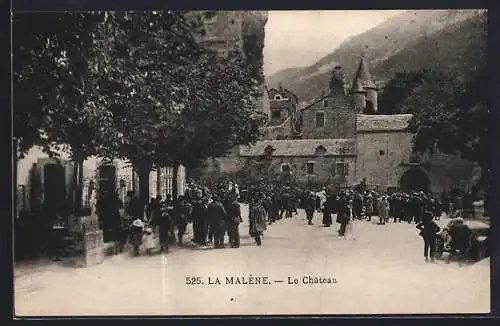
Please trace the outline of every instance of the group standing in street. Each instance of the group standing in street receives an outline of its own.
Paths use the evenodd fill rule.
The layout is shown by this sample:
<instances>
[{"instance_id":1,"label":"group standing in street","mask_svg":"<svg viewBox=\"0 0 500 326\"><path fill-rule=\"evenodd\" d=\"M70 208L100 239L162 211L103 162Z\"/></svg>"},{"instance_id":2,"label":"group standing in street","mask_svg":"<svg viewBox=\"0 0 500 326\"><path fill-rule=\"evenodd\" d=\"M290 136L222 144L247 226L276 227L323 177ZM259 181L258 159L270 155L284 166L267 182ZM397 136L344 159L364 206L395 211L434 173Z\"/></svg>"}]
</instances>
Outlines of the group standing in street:
<instances>
[{"instance_id":1,"label":"group standing in street","mask_svg":"<svg viewBox=\"0 0 500 326\"><path fill-rule=\"evenodd\" d=\"M424 256L426 261L433 261L435 257L436 238L440 229L435 222L447 209L443 199L420 191L407 192L379 192L367 189L366 185L362 183L351 189L337 189L326 187L317 192L302 189L288 185L274 185L262 180L258 184L247 185L241 194L238 185L226 181L211 188L190 181L184 194L173 200L169 194L164 200L160 197L154 198L144 208L139 198L133 192L129 192L124 204L125 218L120 219L117 207L123 205L117 200L112 200L113 194L102 198L98 203L98 213L109 217L103 224L107 234L116 243L117 253L122 251L127 239L132 246L135 255L139 255L142 244L149 253L157 242L160 252L167 251L177 240L178 246L183 244L188 225L192 225L193 237L190 241L197 246L203 247L212 246L217 249L226 248L226 243L232 248L240 248L240 225L243 220L241 202L248 202L248 233L257 246L262 246L264 233L274 222L295 218L298 206L305 211L306 225L314 225L315 212L321 212L321 224L325 227L331 227L335 221L339 225L335 233L344 238L353 233L353 222L362 220L371 221L373 217L378 217L377 224L385 225L392 219L394 223L415 223L424 242ZM465 241L455 240L451 245L463 251ZM458 236L454 239L462 239Z\"/></svg>"}]
</instances>

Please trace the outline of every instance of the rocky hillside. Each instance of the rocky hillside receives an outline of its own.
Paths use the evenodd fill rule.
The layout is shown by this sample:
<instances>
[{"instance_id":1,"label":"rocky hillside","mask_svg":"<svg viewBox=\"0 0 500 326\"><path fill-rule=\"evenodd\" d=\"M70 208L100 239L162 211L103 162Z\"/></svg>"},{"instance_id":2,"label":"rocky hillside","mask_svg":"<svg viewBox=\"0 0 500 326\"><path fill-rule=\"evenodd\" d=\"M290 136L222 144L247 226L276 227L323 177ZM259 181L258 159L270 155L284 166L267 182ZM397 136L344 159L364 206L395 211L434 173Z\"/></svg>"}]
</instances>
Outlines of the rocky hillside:
<instances>
[{"instance_id":1,"label":"rocky hillside","mask_svg":"<svg viewBox=\"0 0 500 326\"><path fill-rule=\"evenodd\" d=\"M398 71L425 68L431 66L452 66L458 69L466 67L478 52L483 51L486 45L485 30L487 24L480 22L480 10L415 10L403 12L368 31L362 34L349 38L331 53L309 67L303 68L293 68L278 72L267 78L267 87L276 87L280 83L296 93L303 102L309 102L319 95L328 83L331 71L336 65L341 65L346 72L347 80L351 81L355 72L359 59L363 52L371 71L380 87Z\"/></svg>"}]
</instances>

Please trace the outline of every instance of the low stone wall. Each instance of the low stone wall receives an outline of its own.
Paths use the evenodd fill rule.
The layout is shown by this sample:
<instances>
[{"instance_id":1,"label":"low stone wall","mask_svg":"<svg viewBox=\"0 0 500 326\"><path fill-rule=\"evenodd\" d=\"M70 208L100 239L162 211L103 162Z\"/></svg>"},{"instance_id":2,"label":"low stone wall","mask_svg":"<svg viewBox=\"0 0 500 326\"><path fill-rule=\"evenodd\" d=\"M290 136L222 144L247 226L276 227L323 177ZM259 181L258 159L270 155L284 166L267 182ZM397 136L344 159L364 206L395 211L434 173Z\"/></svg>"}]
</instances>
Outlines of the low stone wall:
<instances>
[{"instance_id":1,"label":"low stone wall","mask_svg":"<svg viewBox=\"0 0 500 326\"><path fill-rule=\"evenodd\" d=\"M103 237L103 231L99 229L97 215L92 215L90 216L78 217L70 219L70 232L75 238L74 253L70 259L71 266L79 267L87 267L99 264L104 261L105 251Z\"/></svg>"}]
</instances>

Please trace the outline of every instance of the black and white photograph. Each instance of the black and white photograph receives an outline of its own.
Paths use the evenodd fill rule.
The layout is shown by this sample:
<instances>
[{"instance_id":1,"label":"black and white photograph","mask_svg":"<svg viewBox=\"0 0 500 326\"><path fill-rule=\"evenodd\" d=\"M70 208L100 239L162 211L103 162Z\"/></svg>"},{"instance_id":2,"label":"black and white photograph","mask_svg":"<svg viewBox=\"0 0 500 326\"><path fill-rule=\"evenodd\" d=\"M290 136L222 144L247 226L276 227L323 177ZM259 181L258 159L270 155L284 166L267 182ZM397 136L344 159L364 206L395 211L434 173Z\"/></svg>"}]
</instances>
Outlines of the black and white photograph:
<instances>
[{"instance_id":1,"label":"black and white photograph","mask_svg":"<svg viewBox=\"0 0 500 326\"><path fill-rule=\"evenodd\" d=\"M162 9L143 11L16 11L12 13L12 104L14 179L13 253L14 317L328 315L489 314L491 309L490 273L491 147L489 138L488 11L483 9L399 10L301 10L179 11Z\"/></svg>"}]
</instances>

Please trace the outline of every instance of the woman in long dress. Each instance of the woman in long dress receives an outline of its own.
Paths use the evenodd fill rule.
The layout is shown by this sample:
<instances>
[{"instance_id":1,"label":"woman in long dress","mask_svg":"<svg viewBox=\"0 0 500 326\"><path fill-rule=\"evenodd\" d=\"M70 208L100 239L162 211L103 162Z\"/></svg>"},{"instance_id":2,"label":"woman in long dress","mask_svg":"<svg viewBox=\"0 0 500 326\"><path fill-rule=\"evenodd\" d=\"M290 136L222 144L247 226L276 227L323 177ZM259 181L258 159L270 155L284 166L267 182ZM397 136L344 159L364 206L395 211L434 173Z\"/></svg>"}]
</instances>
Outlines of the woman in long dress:
<instances>
[{"instance_id":1,"label":"woman in long dress","mask_svg":"<svg viewBox=\"0 0 500 326\"><path fill-rule=\"evenodd\" d=\"M252 198L249 209L249 232L251 237L254 237L258 246L262 245L262 240L263 232L267 229L266 222L266 213L265 209L259 200L255 198Z\"/></svg>"},{"instance_id":2,"label":"woman in long dress","mask_svg":"<svg viewBox=\"0 0 500 326\"><path fill-rule=\"evenodd\" d=\"M326 201L324 202L323 207L323 221L322 219L323 226L328 227L330 227L332 223L332 214L333 202L332 204L333 198L330 196L328 196Z\"/></svg>"},{"instance_id":3,"label":"woman in long dress","mask_svg":"<svg viewBox=\"0 0 500 326\"><path fill-rule=\"evenodd\" d=\"M378 205L379 224L384 224L387 222L389 215L389 203L386 195L382 195L379 200Z\"/></svg>"},{"instance_id":4,"label":"woman in long dress","mask_svg":"<svg viewBox=\"0 0 500 326\"><path fill-rule=\"evenodd\" d=\"M354 227L353 208L353 202L354 201L350 200L349 205L349 212L347 224L344 235L345 239L352 240L356 240L355 234L354 231Z\"/></svg>"}]
</instances>

